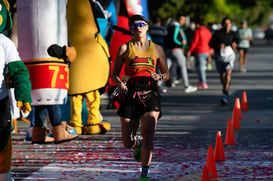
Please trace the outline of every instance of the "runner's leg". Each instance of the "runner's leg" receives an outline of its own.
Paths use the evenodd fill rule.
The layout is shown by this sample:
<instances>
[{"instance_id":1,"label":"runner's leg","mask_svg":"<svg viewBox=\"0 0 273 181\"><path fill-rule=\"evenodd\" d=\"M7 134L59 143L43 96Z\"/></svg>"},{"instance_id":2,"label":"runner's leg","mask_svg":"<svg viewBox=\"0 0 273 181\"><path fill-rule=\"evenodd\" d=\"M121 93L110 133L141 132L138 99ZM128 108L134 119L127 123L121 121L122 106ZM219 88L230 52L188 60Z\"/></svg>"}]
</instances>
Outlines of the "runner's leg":
<instances>
[{"instance_id":1,"label":"runner's leg","mask_svg":"<svg viewBox=\"0 0 273 181\"><path fill-rule=\"evenodd\" d=\"M160 113L159 112L151 111L153 112L148 112L144 114L141 118L141 136L143 137L142 144L142 165L147 166L149 166L151 162L152 157L153 145L153 140L157 122L158 117Z\"/></svg>"},{"instance_id":2,"label":"runner's leg","mask_svg":"<svg viewBox=\"0 0 273 181\"><path fill-rule=\"evenodd\" d=\"M123 143L126 148L134 148L135 144L136 144L136 140L133 140L131 139L131 135L136 136L136 135L138 128L139 124L139 120L132 120L128 118L124 118L122 117L120 118L122 133L122 139Z\"/></svg>"}]
</instances>

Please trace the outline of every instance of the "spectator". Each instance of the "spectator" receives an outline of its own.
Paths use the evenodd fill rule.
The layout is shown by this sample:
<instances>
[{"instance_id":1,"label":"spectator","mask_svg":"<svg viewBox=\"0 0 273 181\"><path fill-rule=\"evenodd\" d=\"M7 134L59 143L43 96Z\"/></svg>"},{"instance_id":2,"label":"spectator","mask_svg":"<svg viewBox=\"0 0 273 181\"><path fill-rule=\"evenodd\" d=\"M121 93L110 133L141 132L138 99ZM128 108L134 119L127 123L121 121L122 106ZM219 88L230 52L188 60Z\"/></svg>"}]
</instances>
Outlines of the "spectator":
<instances>
[{"instance_id":1,"label":"spectator","mask_svg":"<svg viewBox=\"0 0 273 181\"><path fill-rule=\"evenodd\" d=\"M159 17L155 17L154 22L154 24L150 25L148 32L150 36L152 41L157 44L161 46L163 49L164 51L164 42L165 38L167 35L167 30L163 25L162 27L162 22L160 18ZM167 92L167 90L163 82L162 81L158 81L158 85L159 85L160 92L165 93ZM157 73L160 73L158 66L157 68Z\"/></svg>"},{"instance_id":2,"label":"spectator","mask_svg":"<svg viewBox=\"0 0 273 181\"><path fill-rule=\"evenodd\" d=\"M191 45L187 53L187 57L190 57L191 53L195 53L196 68L198 75L199 82L198 89L206 89L208 88L206 76L206 67L207 59L209 55L210 51L209 42L212 36L210 30L205 27L202 19L195 19L196 29L193 36L193 40Z\"/></svg>"},{"instance_id":3,"label":"spectator","mask_svg":"<svg viewBox=\"0 0 273 181\"><path fill-rule=\"evenodd\" d=\"M177 65L178 63L180 69L181 69L180 73L182 74L183 81L185 89L184 89L186 93L191 93L196 91L197 87L192 86L189 84L187 68L186 63L186 59L184 55L184 51L183 49L187 42L187 39L182 27L183 27L186 21L186 17L184 15L178 14L176 20L171 23L168 28L168 34L166 38L165 44L167 55L168 58L171 59L171 64L169 68L170 69L171 77L170 84L174 86L174 81L176 80L177 70Z\"/></svg>"},{"instance_id":4,"label":"spectator","mask_svg":"<svg viewBox=\"0 0 273 181\"><path fill-rule=\"evenodd\" d=\"M213 70L212 61L214 54L213 48L210 48L210 53L207 59L207 65L206 69L207 71L211 71ZM219 29L218 28L217 25L212 23L213 22L209 22L208 24L208 28L211 32L212 36L214 34L215 30Z\"/></svg>"},{"instance_id":5,"label":"spectator","mask_svg":"<svg viewBox=\"0 0 273 181\"><path fill-rule=\"evenodd\" d=\"M161 46L163 49L164 47L164 40L167 35L167 30L163 25L162 27L162 22L160 18L158 17L156 17L152 25L150 25L148 32L150 36L152 41L157 44Z\"/></svg>"},{"instance_id":6,"label":"spectator","mask_svg":"<svg viewBox=\"0 0 273 181\"><path fill-rule=\"evenodd\" d=\"M240 72L247 72L246 64L247 62L247 52L250 47L250 42L252 39L252 30L246 26L248 26L246 19L241 22L241 26L238 30L239 41L238 44L238 49L240 56L239 61L240 59Z\"/></svg>"},{"instance_id":7,"label":"spectator","mask_svg":"<svg viewBox=\"0 0 273 181\"><path fill-rule=\"evenodd\" d=\"M185 27L185 32L187 39L187 46L184 48L187 50L189 49L192 43L194 34L196 28L196 24L193 20L193 22L191 22L189 26L186 28Z\"/></svg>"}]
</instances>

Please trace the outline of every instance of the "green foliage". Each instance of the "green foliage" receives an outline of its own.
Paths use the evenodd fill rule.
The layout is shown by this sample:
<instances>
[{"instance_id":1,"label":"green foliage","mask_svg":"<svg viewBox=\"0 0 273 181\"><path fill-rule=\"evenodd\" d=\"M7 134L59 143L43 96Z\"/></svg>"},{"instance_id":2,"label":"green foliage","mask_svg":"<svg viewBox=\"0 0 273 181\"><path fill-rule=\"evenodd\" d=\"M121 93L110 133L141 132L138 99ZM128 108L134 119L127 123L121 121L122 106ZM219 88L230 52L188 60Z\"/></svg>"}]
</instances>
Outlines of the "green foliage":
<instances>
[{"instance_id":1,"label":"green foliage","mask_svg":"<svg viewBox=\"0 0 273 181\"><path fill-rule=\"evenodd\" d=\"M240 21L244 19L248 21L250 26L253 25L267 25L269 17L273 14L273 0L149 0L150 16L157 16L161 17L163 21L174 17L179 13L183 12L184 13L192 18L198 17L202 17L205 21L205 23L212 22L216 23L220 23L222 18L226 16L230 17L234 23L239 24Z\"/></svg>"},{"instance_id":2,"label":"green foliage","mask_svg":"<svg viewBox=\"0 0 273 181\"><path fill-rule=\"evenodd\" d=\"M171 0L167 0L169 1L165 3L158 9L158 13L159 15L162 19L166 19L171 17L175 17L176 15L184 4L183 1Z\"/></svg>"}]
</instances>

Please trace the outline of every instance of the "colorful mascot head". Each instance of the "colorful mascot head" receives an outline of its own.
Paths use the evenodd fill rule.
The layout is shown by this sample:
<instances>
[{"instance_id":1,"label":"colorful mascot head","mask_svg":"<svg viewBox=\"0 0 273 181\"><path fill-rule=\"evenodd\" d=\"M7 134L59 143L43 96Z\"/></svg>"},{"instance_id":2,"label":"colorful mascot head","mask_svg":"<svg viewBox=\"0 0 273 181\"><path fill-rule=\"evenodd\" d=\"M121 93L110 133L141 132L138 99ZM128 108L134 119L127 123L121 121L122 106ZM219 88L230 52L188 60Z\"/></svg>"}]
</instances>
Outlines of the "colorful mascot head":
<instances>
[{"instance_id":1,"label":"colorful mascot head","mask_svg":"<svg viewBox=\"0 0 273 181\"><path fill-rule=\"evenodd\" d=\"M0 32L4 32L10 30L12 26L12 20L9 10L9 4L7 0L0 0Z\"/></svg>"}]
</instances>

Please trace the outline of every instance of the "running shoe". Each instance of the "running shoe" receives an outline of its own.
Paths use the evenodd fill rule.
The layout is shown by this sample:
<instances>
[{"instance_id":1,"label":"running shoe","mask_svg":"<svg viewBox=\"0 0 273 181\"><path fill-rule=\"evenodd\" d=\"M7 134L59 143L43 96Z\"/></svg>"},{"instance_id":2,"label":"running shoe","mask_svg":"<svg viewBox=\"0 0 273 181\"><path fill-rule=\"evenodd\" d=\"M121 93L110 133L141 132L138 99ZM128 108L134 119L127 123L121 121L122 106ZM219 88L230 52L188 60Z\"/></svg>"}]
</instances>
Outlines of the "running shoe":
<instances>
[{"instance_id":1,"label":"running shoe","mask_svg":"<svg viewBox=\"0 0 273 181\"><path fill-rule=\"evenodd\" d=\"M197 87L193 86L187 86L189 87L185 88L185 93L191 93L197 91Z\"/></svg>"},{"instance_id":2,"label":"running shoe","mask_svg":"<svg viewBox=\"0 0 273 181\"><path fill-rule=\"evenodd\" d=\"M141 161L141 155L142 145L138 146L135 146L133 149L133 155L135 160L137 161Z\"/></svg>"},{"instance_id":3,"label":"running shoe","mask_svg":"<svg viewBox=\"0 0 273 181\"><path fill-rule=\"evenodd\" d=\"M222 97L221 102L223 105L227 104L228 102L228 97L225 93Z\"/></svg>"},{"instance_id":4,"label":"running shoe","mask_svg":"<svg viewBox=\"0 0 273 181\"><path fill-rule=\"evenodd\" d=\"M147 177L140 177L140 181L149 181L149 178Z\"/></svg>"},{"instance_id":5,"label":"running shoe","mask_svg":"<svg viewBox=\"0 0 273 181\"><path fill-rule=\"evenodd\" d=\"M198 85L198 89L208 89L208 86L205 82L204 84L200 82Z\"/></svg>"},{"instance_id":6,"label":"running shoe","mask_svg":"<svg viewBox=\"0 0 273 181\"><path fill-rule=\"evenodd\" d=\"M248 70L244 67L243 66L240 70L241 73L246 73L247 71Z\"/></svg>"},{"instance_id":7,"label":"running shoe","mask_svg":"<svg viewBox=\"0 0 273 181\"><path fill-rule=\"evenodd\" d=\"M174 81L175 86L176 85L181 83L182 81L179 79L175 80Z\"/></svg>"},{"instance_id":8,"label":"running shoe","mask_svg":"<svg viewBox=\"0 0 273 181\"><path fill-rule=\"evenodd\" d=\"M208 85L206 83L202 85L203 89L208 89Z\"/></svg>"}]
</instances>

